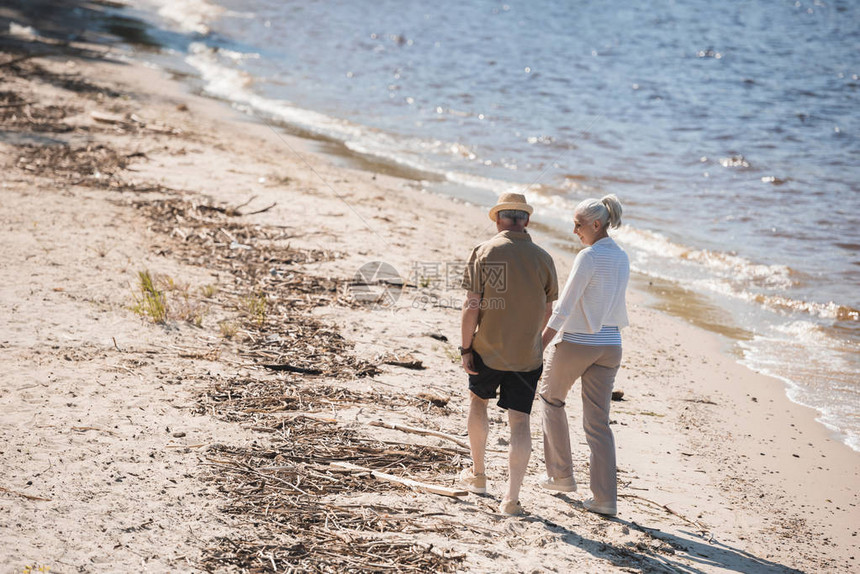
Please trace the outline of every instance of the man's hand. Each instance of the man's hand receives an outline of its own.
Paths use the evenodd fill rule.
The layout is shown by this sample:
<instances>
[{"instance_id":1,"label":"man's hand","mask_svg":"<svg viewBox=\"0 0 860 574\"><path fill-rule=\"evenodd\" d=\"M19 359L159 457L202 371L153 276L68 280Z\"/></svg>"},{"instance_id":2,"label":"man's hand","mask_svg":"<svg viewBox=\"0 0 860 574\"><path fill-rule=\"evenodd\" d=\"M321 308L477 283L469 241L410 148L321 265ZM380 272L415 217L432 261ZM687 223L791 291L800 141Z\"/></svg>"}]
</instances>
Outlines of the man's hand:
<instances>
[{"instance_id":1,"label":"man's hand","mask_svg":"<svg viewBox=\"0 0 860 574\"><path fill-rule=\"evenodd\" d=\"M475 370L474 363L474 357L473 353L469 352L461 356L461 360L463 368L468 374L472 375L476 375L479 373Z\"/></svg>"},{"instance_id":2,"label":"man's hand","mask_svg":"<svg viewBox=\"0 0 860 574\"><path fill-rule=\"evenodd\" d=\"M467 292L467 296L464 302L461 317L461 338L463 348L467 349L471 348L473 337L477 327L480 310L481 294L471 292ZM478 374L474 367L474 356L472 351L461 355L462 366L467 373L474 375Z\"/></svg>"},{"instance_id":3,"label":"man's hand","mask_svg":"<svg viewBox=\"0 0 860 574\"><path fill-rule=\"evenodd\" d=\"M546 348L556 335L558 331L549 327L546 327L542 334L542 350L545 350Z\"/></svg>"}]
</instances>

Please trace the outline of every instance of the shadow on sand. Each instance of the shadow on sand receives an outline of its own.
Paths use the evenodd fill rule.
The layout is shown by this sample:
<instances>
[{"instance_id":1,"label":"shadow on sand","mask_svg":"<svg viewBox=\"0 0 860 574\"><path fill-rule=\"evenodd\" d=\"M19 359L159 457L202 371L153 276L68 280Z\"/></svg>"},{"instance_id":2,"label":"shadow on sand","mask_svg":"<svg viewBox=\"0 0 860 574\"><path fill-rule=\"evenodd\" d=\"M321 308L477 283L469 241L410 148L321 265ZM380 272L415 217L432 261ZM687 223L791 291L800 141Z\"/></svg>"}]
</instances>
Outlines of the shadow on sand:
<instances>
[{"instance_id":1,"label":"shadow on sand","mask_svg":"<svg viewBox=\"0 0 860 574\"><path fill-rule=\"evenodd\" d=\"M682 531L683 537L616 517L602 517L606 521L616 523L641 532L654 541L661 543L655 548L650 545L636 544L614 545L587 538L560 525L536 515L530 515L523 520L542 523L548 530L561 535L563 541L611 563L615 566L630 568L646 572L663 572L695 574L703 574L714 569L756 574L804 574L801 571L757 556L714 540L705 540L698 533ZM559 493L556 497L582 512L587 512L580 502Z\"/></svg>"}]
</instances>

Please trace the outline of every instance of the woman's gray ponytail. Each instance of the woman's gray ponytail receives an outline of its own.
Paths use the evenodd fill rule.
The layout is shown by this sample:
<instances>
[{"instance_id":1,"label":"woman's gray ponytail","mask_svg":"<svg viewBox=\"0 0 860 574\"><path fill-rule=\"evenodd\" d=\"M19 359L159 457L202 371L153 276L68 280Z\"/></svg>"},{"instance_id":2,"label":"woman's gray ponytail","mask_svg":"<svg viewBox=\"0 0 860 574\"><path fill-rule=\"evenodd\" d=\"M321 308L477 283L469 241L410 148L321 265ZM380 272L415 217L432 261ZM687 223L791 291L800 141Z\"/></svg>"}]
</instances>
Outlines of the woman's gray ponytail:
<instances>
[{"instance_id":1,"label":"woman's gray ponytail","mask_svg":"<svg viewBox=\"0 0 860 574\"><path fill-rule=\"evenodd\" d=\"M622 213L622 206L619 200L614 194L604 196L601 200L601 202L607 211L607 221L602 223L606 226L607 222L610 228L616 228L620 226Z\"/></svg>"},{"instance_id":2,"label":"woman's gray ponytail","mask_svg":"<svg viewBox=\"0 0 860 574\"><path fill-rule=\"evenodd\" d=\"M588 222L599 221L602 227L608 227L615 228L619 227L621 223L622 209L621 203L614 194L604 196L601 200L593 199L586 199L579 203L575 209L575 213L579 214Z\"/></svg>"}]
</instances>

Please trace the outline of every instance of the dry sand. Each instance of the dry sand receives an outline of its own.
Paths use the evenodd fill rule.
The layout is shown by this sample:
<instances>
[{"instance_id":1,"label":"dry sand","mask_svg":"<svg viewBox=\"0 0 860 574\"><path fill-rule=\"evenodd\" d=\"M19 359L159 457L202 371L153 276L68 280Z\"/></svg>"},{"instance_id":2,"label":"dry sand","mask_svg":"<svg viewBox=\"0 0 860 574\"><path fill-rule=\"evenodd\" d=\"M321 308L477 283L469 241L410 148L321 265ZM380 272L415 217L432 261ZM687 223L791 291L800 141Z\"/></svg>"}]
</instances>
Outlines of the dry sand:
<instances>
[{"instance_id":1,"label":"dry sand","mask_svg":"<svg viewBox=\"0 0 860 574\"><path fill-rule=\"evenodd\" d=\"M613 404L621 497L616 520L586 513L579 502L587 496L587 448L581 433L578 399L569 401L579 493L552 496L534 486L543 459L540 426L533 416L534 451L521 499L529 515L515 519L494 514L504 485L506 429L501 410L491 411L490 494L454 499L418 492L363 476L350 478L309 461L301 484L247 478L224 461L232 453L267 452L275 465L301 437L273 431L272 420L292 420L304 409L340 434L402 443L403 453L417 444L437 448L439 470L396 465L390 472L450 487L466 458L451 441L368 426L378 420L443 431L464 438L467 384L456 357L461 292L445 285L446 264L462 260L473 245L493 234L483 209L427 193L418 182L341 167L311 150L314 145L253 121L217 102L189 94L163 72L90 52L84 59L75 47L104 52L104 47L76 45L1 69L0 156L4 164L0 208L0 373L0 570L70 572L288 570L291 563L326 567L347 555L355 569L407 569L406 554L433 556L438 569L509 572L795 572L858 572L858 454L833 439L810 410L787 401L782 382L754 374L725 354L717 337L647 308L648 292L632 293L623 367L616 385L626 396ZM253 211L278 204L260 214L223 219L279 232L292 249L321 254L308 263L271 262L274 272L321 278L303 297L278 302L347 339L337 368L325 363L322 376L262 369L258 337L291 332L253 331L230 292L267 284L265 275L242 284L219 260L188 256L189 226L167 233L133 203L178 198ZM330 509L360 508L373 526L325 524L332 542L316 547L279 533L280 523L261 518L263 509L237 511L247 500L277 500L286 490L298 503ZM411 281L393 306L356 305L345 290L361 264L386 261ZM226 405L239 403L212 390L242 383L296 390L309 407L274 408L233 421ZM161 325L133 312L139 270L172 278L174 315ZM416 546L389 561L362 550L374 539ZM323 498L294 492L313 488L313 472L351 486ZM214 248L241 263L242 244L227 227ZM573 256L538 233L535 239L553 252L563 278ZM423 392L449 400L443 408L417 397ZM339 389L348 394L318 397L313 388ZM423 371L385 363L420 360ZM23 53L15 48L0 55L0 66ZM374 376L355 375L366 364L379 365ZM425 281L410 275L418 263Z\"/></svg>"}]
</instances>

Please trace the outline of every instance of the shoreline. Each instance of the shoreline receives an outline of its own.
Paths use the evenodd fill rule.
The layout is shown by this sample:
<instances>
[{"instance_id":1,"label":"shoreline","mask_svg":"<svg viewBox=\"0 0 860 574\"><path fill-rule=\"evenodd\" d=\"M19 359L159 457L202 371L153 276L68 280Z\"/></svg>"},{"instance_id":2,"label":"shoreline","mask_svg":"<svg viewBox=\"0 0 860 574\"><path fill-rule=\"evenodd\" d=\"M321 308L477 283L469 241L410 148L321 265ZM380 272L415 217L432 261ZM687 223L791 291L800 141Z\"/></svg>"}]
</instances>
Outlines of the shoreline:
<instances>
[{"instance_id":1,"label":"shoreline","mask_svg":"<svg viewBox=\"0 0 860 574\"><path fill-rule=\"evenodd\" d=\"M722 352L717 337L642 306L643 294L631 296L632 329L625 333L625 365L617 384L627 399L613 405L623 493L618 520L607 521L581 511L577 496L559 498L540 493L528 485L541 466L539 426L532 420L535 447L522 497L533 521L497 520L484 510L479 496L457 504L397 490L350 496L356 503L425 504L478 528L503 529L502 540L481 539L500 556L493 561L470 542L443 535L433 541L467 555L461 568L479 570L495 564L511 571L535 566L550 547L558 568L578 566L594 570L699 568L703 571L747 571L838 570L855 567L857 502L858 453L832 439L811 412L787 399L782 381L754 374ZM110 420L141 411L154 431L163 397L146 383L188 369L201 381L206 370L272 381L265 369L233 365L232 345L217 344L224 360L187 359L175 352L146 367L119 362L109 349L170 344L184 349L197 340L218 339L217 323L203 319L203 331L180 324L167 332L130 314L127 289L116 289L146 261L155 270L203 284L212 279L204 266L196 268L156 253L174 242L147 229L128 206L108 202L93 180L56 189L51 175L35 177L13 165L4 187L15 201L2 211L13 241L6 247L7 268L20 263L19 286L0 291L6 305L33 297L19 287L26 284L54 315L66 339L56 357L36 358L53 326L38 310L24 306L3 342L13 356L4 395L3 435L28 453L3 453L8 466L3 503L26 528L4 527L4 562L18 569L37 561L85 565L99 536L95 530L76 545L55 531L74 528L83 511L93 511L110 531L138 526L126 520L111 493L102 507L82 504L87 472L68 482L56 455L45 449L50 431L33 423L33 406L68 425L101 429L68 434L99 433L95 446L74 442L71 451L94 448L108 453L140 432L133 425L106 432ZM78 61L69 69L74 77L121 88L154 128L179 126L181 137L154 129L120 134L89 119L89 112L120 101L74 96L79 112L58 123L89 128L82 140L131 145L147 156L116 172L119 176L202 193L230 206L256 195L252 207L278 206L251 219L257 225L282 226L296 247L344 252L341 258L307 265L317 275L349 280L360 265L382 253L399 269L411 269L415 262L442 262L465 256L472 244L489 236L483 210L427 193L397 178L333 166L328 159L302 151L305 164L283 153L283 138L216 101L188 94L181 84L164 80L164 73L137 65ZM461 435L465 427L461 374L447 353L458 331L457 309L412 307L413 290L391 311L321 306L311 315L336 325L366 361L388 351L420 357L427 369L417 372L387 365L379 375L341 383L357 390L410 395L424 387L450 396L451 414L367 404L326 412L348 428L359 428L380 416ZM125 392L142 396L126 405L122 393L81 420L56 392L88 387L84 379L109 372L120 379ZM140 540L123 539L129 550L113 549L113 564L139 565L135 551L177 542L190 551L205 545L192 538L180 541L161 518L162 534L143 529ZM107 208L128 222L130 234L117 227L106 237L84 225L80 244L103 244L104 256L87 252L81 261L64 241L77 221L103 221ZM194 425L217 442L236 442L236 426L204 415L189 418L187 405L170 410L178 425ZM144 499L153 515L162 516L166 501L155 496L161 486L178 479L185 493L195 491L196 478L180 478L181 472L166 471L149 479L143 489L154 497ZM45 495L34 475L48 465L61 502L42 502L9 495L9 491ZM192 476L201 462L187 455L193 442L169 440L184 445L169 462ZM39 75L22 84L48 101L71 96L39 81ZM37 245L61 255L47 268L22 256ZM577 407L570 403L576 461L588 460L577 430ZM56 218L33 244L37 207ZM705 526L718 545L690 533L686 519ZM566 277L572 257L554 249L560 278ZM33 373L44 383L44 399L25 390ZM204 527L203 536L237 527L229 521ZM31 525L54 524L51 535L41 542ZM498 474L504 467L504 453L493 453L489 467ZM241 440L247 445L267 437L245 428ZM53 71L67 66L56 58L37 60ZM641 500L646 498L671 507L683 520ZM415 335L426 330L447 336L449 343ZM188 524L211 524L212 519L197 511ZM2 151L13 164L20 151L4 143ZM218 507L221 496L210 490L201 499ZM103 327L106 319L116 334L112 346ZM91 352L85 363L62 356ZM163 440L152 436L151 449L163 450ZM410 440L393 431L383 436L402 442ZM497 420L490 438L505 436ZM490 494L501 490L501 480L493 480ZM70 265L70 280L56 273ZM543 548L520 540L540 540Z\"/></svg>"},{"instance_id":2,"label":"shoreline","mask_svg":"<svg viewBox=\"0 0 860 574\"><path fill-rule=\"evenodd\" d=\"M784 381L786 394L792 402L815 409L820 423L856 452L860 452L858 430L850 426L851 413L834 412L832 405L849 403L854 396L853 391L841 394L829 387L828 401L816 402L816 385L825 384L828 376L843 377L839 370L827 371L830 363L819 358L816 363L820 370L811 369L803 375L810 377L810 385L802 376L792 381L791 363L783 357L784 363L775 369L766 365L780 359L780 353L771 349L763 353L759 336L776 326L778 311L763 303L750 303L751 309L745 309L744 297L725 296L717 291L685 287L680 280L634 270L636 288L645 293L651 307L690 322L697 326L727 339L726 345L732 347L730 353L737 356L740 363L757 373ZM287 133L309 142L314 153L321 153L337 166L383 174L412 181L445 199L456 199L474 206L476 198L492 204L494 196L490 189L447 179L444 174L407 164L402 164L391 158L353 150L337 137L315 132L306 125L280 120L275 112L258 109L255 104L208 93L203 78L195 78L195 93L222 102L272 129L282 129ZM816 350L820 353L837 353L839 360L850 355L850 351L836 339L836 327L815 323L816 311L809 316L801 313L794 318L800 321L810 321L825 332L829 342ZM566 256L573 257L577 246L557 226L557 220L552 224L536 222L534 226ZM856 317L856 310L846 305L812 302L811 307L837 306L841 315ZM745 325L739 318L751 312L759 317ZM706 255L708 251L690 247L691 251ZM819 379L817 373L824 368L826 373ZM648 228L637 228L639 232L650 233ZM771 295L763 299L781 298ZM771 313L774 317L764 320Z\"/></svg>"}]
</instances>

